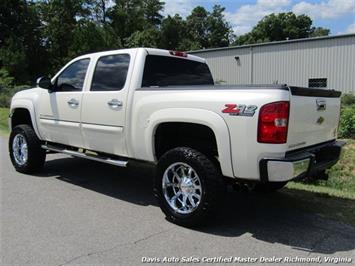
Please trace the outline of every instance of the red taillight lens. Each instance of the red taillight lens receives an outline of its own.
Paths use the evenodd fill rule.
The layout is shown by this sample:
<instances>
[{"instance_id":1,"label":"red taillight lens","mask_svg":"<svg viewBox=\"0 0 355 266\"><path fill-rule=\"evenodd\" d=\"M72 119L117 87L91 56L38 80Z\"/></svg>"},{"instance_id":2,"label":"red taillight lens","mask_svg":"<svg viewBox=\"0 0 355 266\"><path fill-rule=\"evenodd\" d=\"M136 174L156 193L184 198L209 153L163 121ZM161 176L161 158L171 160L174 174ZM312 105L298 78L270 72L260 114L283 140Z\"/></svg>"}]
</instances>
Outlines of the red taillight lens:
<instances>
[{"instance_id":1,"label":"red taillight lens","mask_svg":"<svg viewBox=\"0 0 355 266\"><path fill-rule=\"evenodd\" d=\"M258 131L258 142L263 143L286 143L287 139L288 124L289 112L289 102L285 101L280 102L276 102L268 104L262 106L259 112Z\"/></svg>"}]
</instances>

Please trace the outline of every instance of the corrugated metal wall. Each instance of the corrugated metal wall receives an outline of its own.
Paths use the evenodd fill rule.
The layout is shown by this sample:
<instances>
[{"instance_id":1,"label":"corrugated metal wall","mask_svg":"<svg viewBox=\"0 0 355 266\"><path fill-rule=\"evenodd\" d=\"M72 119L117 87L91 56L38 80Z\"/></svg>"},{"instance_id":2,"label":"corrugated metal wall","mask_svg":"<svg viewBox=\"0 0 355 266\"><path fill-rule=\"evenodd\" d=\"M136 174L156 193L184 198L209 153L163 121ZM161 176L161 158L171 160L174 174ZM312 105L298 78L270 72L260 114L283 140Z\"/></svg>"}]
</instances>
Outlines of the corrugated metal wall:
<instances>
[{"instance_id":1,"label":"corrugated metal wall","mask_svg":"<svg viewBox=\"0 0 355 266\"><path fill-rule=\"evenodd\" d=\"M291 85L308 87L308 78L327 78L327 88L332 89L355 93L355 35L349 35L342 37L318 39L313 39L306 41L293 41L274 44L259 45L236 48L231 48L219 50L210 50L195 52L193 54L201 57L206 58L214 77L215 81L224 81L224 84L240 84L261 83L268 84L277 82ZM239 61L234 58L239 56Z\"/></svg>"}]
</instances>

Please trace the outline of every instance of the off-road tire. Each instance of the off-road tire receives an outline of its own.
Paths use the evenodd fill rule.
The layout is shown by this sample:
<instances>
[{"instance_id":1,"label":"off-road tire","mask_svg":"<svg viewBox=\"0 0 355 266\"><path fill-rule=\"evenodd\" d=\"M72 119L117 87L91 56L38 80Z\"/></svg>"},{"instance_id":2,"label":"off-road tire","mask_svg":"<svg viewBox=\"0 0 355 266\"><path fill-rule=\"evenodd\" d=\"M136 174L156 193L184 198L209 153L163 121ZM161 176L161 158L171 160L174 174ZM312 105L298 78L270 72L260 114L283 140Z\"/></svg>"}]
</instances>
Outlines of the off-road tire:
<instances>
[{"instance_id":1,"label":"off-road tire","mask_svg":"<svg viewBox=\"0 0 355 266\"><path fill-rule=\"evenodd\" d=\"M32 174L38 172L42 169L45 162L46 156L46 151L41 148L41 142L34 131L33 128L26 124L22 124L15 127L11 132L9 140L9 154L13 165L16 171L27 174ZM14 157L13 152L13 142L16 135L21 134L25 139L27 143L28 154L28 158L25 164L22 165L17 163Z\"/></svg>"},{"instance_id":2,"label":"off-road tire","mask_svg":"<svg viewBox=\"0 0 355 266\"><path fill-rule=\"evenodd\" d=\"M205 155L198 151L187 147L179 147L168 151L161 157L158 163L157 172L154 182L154 193L162 210L169 221L182 226L189 227L195 226L207 221L208 217L215 213L217 209L221 207L226 190L226 186L218 166L210 159ZM202 194L199 205L192 213L186 214L182 214L175 211L169 205L163 193L163 189L162 180L166 169L173 164L178 162L181 162L187 164L193 168L200 178L202 190Z\"/></svg>"}]
</instances>

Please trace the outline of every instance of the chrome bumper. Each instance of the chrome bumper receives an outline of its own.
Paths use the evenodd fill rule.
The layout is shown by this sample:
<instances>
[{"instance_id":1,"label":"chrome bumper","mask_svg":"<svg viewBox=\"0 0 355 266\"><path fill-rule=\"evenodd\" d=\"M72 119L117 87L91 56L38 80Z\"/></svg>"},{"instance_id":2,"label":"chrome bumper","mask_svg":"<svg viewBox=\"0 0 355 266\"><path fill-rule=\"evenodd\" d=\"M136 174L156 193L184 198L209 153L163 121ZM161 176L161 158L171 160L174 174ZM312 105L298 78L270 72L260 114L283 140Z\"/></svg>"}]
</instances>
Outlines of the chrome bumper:
<instances>
[{"instance_id":1,"label":"chrome bumper","mask_svg":"<svg viewBox=\"0 0 355 266\"><path fill-rule=\"evenodd\" d=\"M285 158L279 159L265 158L260 161L260 177L262 182L279 182L290 181L290 180L303 178L307 176L314 176L318 173L334 165L339 159L342 147L346 143L341 141L332 141L329 142L299 150L287 152Z\"/></svg>"}]
</instances>

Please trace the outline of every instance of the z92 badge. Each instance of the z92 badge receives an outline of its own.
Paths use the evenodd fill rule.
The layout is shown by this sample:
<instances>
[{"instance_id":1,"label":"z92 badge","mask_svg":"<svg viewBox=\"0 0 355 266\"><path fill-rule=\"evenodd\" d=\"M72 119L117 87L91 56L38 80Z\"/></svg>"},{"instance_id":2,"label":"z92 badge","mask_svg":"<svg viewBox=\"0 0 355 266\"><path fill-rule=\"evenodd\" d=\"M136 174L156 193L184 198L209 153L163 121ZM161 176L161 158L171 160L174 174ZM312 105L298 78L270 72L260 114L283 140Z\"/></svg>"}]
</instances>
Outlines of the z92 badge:
<instances>
[{"instance_id":1,"label":"z92 badge","mask_svg":"<svg viewBox=\"0 0 355 266\"><path fill-rule=\"evenodd\" d=\"M226 113L233 116L254 116L256 109L257 111L257 106L253 105L249 105L239 104L241 105L233 104L225 104L225 106L226 108L222 110L222 113Z\"/></svg>"}]
</instances>

